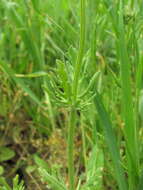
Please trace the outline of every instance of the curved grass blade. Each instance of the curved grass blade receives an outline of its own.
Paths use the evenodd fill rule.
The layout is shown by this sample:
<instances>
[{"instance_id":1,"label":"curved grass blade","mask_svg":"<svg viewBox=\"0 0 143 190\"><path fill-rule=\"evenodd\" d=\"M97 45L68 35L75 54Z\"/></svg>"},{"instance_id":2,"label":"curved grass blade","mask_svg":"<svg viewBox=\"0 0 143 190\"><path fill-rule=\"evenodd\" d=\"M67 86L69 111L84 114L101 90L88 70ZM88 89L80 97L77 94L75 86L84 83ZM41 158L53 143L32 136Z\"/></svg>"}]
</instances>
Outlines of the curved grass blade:
<instances>
[{"instance_id":1,"label":"curved grass blade","mask_svg":"<svg viewBox=\"0 0 143 190\"><path fill-rule=\"evenodd\" d=\"M127 187L126 180L124 175L124 171L121 165L121 161L119 152L119 148L117 144L117 141L115 135L113 131L112 122L111 124L110 118L103 104L99 94L98 95L98 91L94 99L95 101L96 106L100 119L105 135L105 138L110 152L114 167L116 179L120 190L125 190L129 189Z\"/></svg>"}]
</instances>

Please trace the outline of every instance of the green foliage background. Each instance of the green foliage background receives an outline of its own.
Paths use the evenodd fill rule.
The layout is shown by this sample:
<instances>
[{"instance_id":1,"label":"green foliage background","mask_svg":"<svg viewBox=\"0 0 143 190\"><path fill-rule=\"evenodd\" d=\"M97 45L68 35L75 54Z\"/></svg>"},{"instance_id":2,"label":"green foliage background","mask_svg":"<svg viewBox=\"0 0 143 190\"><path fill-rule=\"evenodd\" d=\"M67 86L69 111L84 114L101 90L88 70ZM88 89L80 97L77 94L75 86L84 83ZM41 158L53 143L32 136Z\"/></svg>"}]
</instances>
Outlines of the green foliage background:
<instances>
[{"instance_id":1,"label":"green foliage background","mask_svg":"<svg viewBox=\"0 0 143 190\"><path fill-rule=\"evenodd\" d=\"M23 182L19 183L23 179L26 189L33 190L33 189L42 190L47 189L58 190L105 190L109 189L118 190L143 190L142 178L143 170L143 134L142 123L143 97L142 90L143 74L143 8L142 1L128 0L90 0L86 1L68 0L1 0L0 5L0 120L0 188L4 190L23 190ZM69 162L69 146L73 150L74 160L73 164L74 172L73 178L75 182L73 188L70 182ZM72 147L72 134L74 139L74 147ZM72 133L70 126L76 128ZM17 173L20 179L14 177Z\"/></svg>"}]
</instances>

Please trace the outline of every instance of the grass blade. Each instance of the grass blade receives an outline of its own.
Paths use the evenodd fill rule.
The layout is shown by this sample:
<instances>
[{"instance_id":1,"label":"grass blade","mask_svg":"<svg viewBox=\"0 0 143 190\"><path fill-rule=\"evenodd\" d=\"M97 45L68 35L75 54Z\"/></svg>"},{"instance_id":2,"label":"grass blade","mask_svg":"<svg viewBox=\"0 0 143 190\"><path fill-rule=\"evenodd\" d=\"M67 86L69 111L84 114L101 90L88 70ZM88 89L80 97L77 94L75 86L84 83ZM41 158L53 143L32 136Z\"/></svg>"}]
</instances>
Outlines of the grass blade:
<instances>
[{"instance_id":1,"label":"grass blade","mask_svg":"<svg viewBox=\"0 0 143 190\"><path fill-rule=\"evenodd\" d=\"M110 118L106 110L105 109L101 99L97 91L97 95L95 97L95 102L96 106L100 119L105 134L105 138L109 149L110 151L111 156L113 163L115 171L116 179L120 190L127 190L126 178L125 180L125 178L123 169L121 165L121 161L119 151L119 147L118 147L115 135L113 131L112 122L111 124Z\"/></svg>"},{"instance_id":2,"label":"grass blade","mask_svg":"<svg viewBox=\"0 0 143 190\"><path fill-rule=\"evenodd\" d=\"M131 87L131 63L130 63L128 54L125 36L125 31L123 19L123 2L122 0L120 1L119 16L119 22L118 29L119 33L118 40L118 52L120 56L121 75L122 89L122 94L123 110L123 114L125 125L124 132L126 143L127 156L128 164L129 185L129 189L133 189L136 187L137 183L138 170L139 160L139 155L137 145L138 147L137 132L135 121L135 117L133 105L133 101Z\"/></svg>"}]
</instances>

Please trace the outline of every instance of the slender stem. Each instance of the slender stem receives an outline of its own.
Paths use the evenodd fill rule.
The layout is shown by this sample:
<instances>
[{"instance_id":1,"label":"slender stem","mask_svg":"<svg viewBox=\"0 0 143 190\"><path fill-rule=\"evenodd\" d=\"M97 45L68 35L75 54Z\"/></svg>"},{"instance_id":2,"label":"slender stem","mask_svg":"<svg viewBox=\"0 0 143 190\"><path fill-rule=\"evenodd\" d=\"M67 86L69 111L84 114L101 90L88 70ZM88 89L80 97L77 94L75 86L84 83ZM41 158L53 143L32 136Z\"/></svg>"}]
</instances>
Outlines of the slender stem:
<instances>
[{"instance_id":1,"label":"slender stem","mask_svg":"<svg viewBox=\"0 0 143 190\"><path fill-rule=\"evenodd\" d=\"M81 13L80 18L80 39L79 50L77 58L77 62L76 63L74 76L73 87L73 96L74 104L77 96L78 86L80 73L83 59L84 54L85 42L85 19L86 21L85 16L85 0L80 0Z\"/></svg>"},{"instance_id":2,"label":"slender stem","mask_svg":"<svg viewBox=\"0 0 143 190\"><path fill-rule=\"evenodd\" d=\"M76 122L76 108L77 96L79 80L80 73L83 59L84 54L85 38L85 0L80 0L80 9L81 13L80 18L80 39L79 50L76 63L74 76L73 85L73 97L72 104L70 112L69 124L68 135L68 164L69 182L69 190L75 190L75 181L74 164L74 134Z\"/></svg>"},{"instance_id":3,"label":"slender stem","mask_svg":"<svg viewBox=\"0 0 143 190\"><path fill-rule=\"evenodd\" d=\"M68 164L69 180L69 190L73 190L75 189L74 170L74 135L76 120L76 110L75 108L71 108L70 113L69 125L68 132Z\"/></svg>"}]
</instances>

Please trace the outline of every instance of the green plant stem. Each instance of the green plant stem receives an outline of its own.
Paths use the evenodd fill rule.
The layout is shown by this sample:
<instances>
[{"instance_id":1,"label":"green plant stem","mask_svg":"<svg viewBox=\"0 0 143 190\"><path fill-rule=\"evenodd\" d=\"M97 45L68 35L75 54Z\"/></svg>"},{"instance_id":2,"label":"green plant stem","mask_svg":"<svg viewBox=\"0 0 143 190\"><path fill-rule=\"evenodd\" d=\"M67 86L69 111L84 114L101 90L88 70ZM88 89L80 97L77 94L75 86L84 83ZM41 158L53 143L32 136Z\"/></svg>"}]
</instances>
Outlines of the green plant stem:
<instances>
[{"instance_id":1,"label":"green plant stem","mask_svg":"<svg viewBox=\"0 0 143 190\"><path fill-rule=\"evenodd\" d=\"M80 3L81 8L80 23L80 39L79 50L77 58L77 62L76 63L74 76L73 87L73 99L74 103L76 102L78 87L80 73L83 59L84 54L85 42L85 19L86 21L85 14L85 0L81 0Z\"/></svg>"},{"instance_id":2,"label":"green plant stem","mask_svg":"<svg viewBox=\"0 0 143 190\"><path fill-rule=\"evenodd\" d=\"M70 113L69 125L68 132L68 164L69 180L69 190L73 190L75 189L74 170L74 135L76 120L76 110L75 108L71 108Z\"/></svg>"},{"instance_id":3,"label":"green plant stem","mask_svg":"<svg viewBox=\"0 0 143 190\"><path fill-rule=\"evenodd\" d=\"M80 18L80 39L79 50L77 58L77 60L75 68L73 84L73 97L72 104L70 112L69 124L68 137L68 164L69 182L69 190L75 190L75 182L74 165L74 134L76 122L76 108L77 96L79 80L80 73L83 59L84 54L85 38L85 0L80 0L80 8L81 13Z\"/></svg>"}]
</instances>

